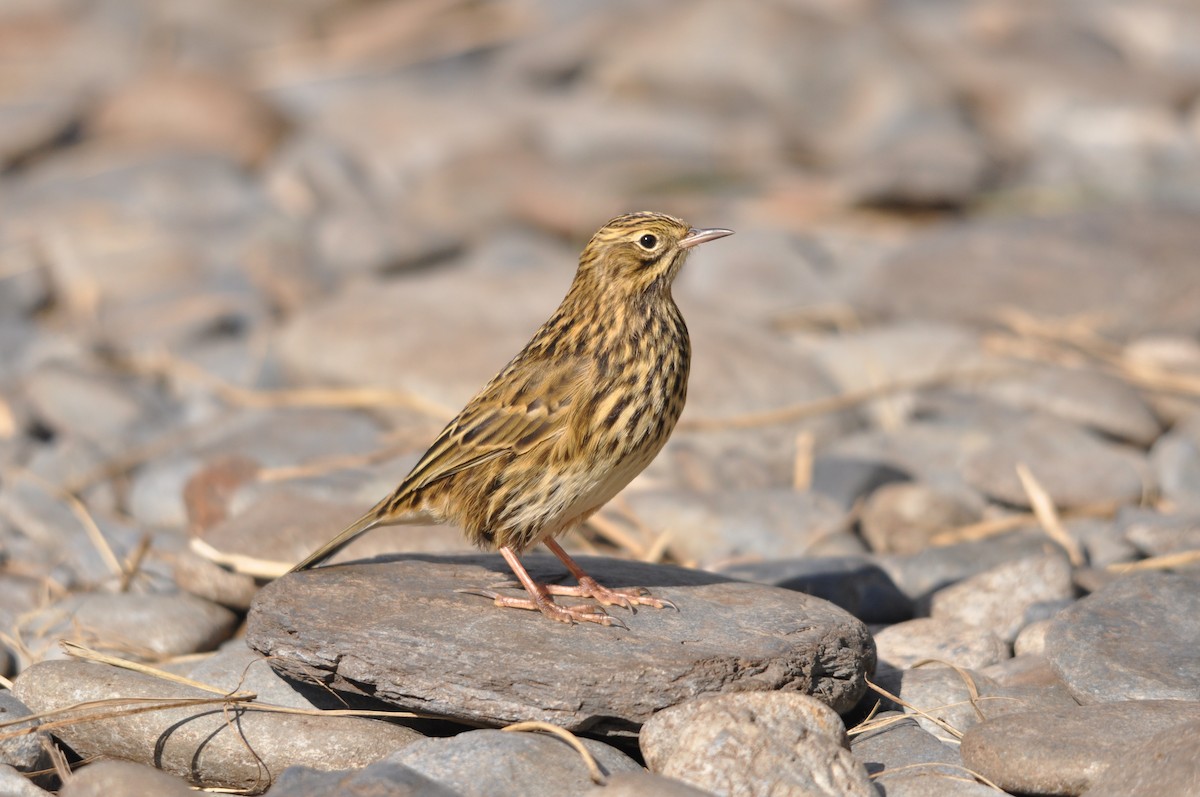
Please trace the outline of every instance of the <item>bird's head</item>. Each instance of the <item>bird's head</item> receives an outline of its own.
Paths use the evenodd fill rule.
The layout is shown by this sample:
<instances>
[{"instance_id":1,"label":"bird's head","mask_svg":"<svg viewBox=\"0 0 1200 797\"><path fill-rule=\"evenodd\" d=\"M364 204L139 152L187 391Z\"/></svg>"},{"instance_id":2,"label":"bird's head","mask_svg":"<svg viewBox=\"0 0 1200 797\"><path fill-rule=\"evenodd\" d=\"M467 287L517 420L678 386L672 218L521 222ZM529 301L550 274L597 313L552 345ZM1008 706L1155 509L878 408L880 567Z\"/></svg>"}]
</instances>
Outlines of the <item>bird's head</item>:
<instances>
[{"instance_id":1,"label":"bird's head","mask_svg":"<svg viewBox=\"0 0 1200 797\"><path fill-rule=\"evenodd\" d=\"M667 292L692 247L734 233L726 228L695 229L682 220L665 214L650 212L638 212L618 216L596 232L583 251L580 261L580 275L610 290L615 289L637 295L657 290Z\"/></svg>"}]
</instances>

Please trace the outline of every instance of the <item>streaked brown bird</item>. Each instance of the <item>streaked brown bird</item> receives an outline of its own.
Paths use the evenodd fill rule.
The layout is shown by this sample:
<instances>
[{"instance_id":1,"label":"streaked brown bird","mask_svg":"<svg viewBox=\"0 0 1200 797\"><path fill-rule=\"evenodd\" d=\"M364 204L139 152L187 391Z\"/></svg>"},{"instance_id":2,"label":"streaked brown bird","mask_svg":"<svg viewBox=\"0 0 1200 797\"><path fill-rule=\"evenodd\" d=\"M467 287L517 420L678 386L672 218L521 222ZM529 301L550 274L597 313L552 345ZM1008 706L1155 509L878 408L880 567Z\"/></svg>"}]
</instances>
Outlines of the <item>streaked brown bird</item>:
<instances>
[{"instance_id":1,"label":"streaked brown bird","mask_svg":"<svg viewBox=\"0 0 1200 797\"><path fill-rule=\"evenodd\" d=\"M401 484L363 516L291 570L310 569L371 528L391 524L455 523L480 547L498 549L530 596L510 597L491 590L462 590L491 597L496 605L536 610L557 621L621 624L597 605L556 605L552 594L591 598L603 605L673 607L642 588L609 589L595 582L556 542L554 537L586 520L648 465L666 443L684 407L690 363L690 341L685 322L670 293L673 282L693 246L733 234L727 229L696 229L666 214L643 212L618 216L598 231L584 248L575 279L560 306L526 345L451 421ZM519 554L541 541L565 564L579 586L546 585L536 582L521 564Z\"/></svg>"}]
</instances>

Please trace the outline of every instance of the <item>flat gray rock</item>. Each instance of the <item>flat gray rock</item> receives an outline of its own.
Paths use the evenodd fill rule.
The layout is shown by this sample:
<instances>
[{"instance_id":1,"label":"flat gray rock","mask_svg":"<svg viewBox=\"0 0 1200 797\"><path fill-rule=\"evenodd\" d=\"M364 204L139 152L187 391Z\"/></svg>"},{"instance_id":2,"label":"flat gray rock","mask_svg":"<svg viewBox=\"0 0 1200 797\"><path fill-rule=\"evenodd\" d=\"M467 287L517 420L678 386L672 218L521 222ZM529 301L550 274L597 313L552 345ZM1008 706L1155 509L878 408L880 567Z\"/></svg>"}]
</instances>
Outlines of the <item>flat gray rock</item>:
<instances>
[{"instance_id":1,"label":"flat gray rock","mask_svg":"<svg viewBox=\"0 0 1200 797\"><path fill-rule=\"evenodd\" d=\"M119 760L101 760L76 770L59 793L61 797L145 797L150 794L159 797L192 797L195 793L184 780L143 764Z\"/></svg>"},{"instance_id":2,"label":"flat gray rock","mask_svg":"<svg viewBox=\"0 0 1200 797\"><path fill-rule=\"evenodd\" d=\"M945 743L921 728L915 720L897 712L881 712L871 719L884 725L859 734L851 739L851 750L855 758L865 766L868 773L878 782L890 783L897 775L919 772L949 776L961 776L963 772L961 755L956 747Z\"/></svg>"},{"instance_id":3,"label":"flat gray rock","mask_svg":"<svg viewBox=\"0 0 1200 797\"><path fill-rule=\"evenodd\" d=\"M1117 757L1134 745L1159 732L1200 719L1200 701L1138 700L1087 706L1044 708L1011 714L984 722L968 730L962 740L961 753L967 767L985 776L1007 791L1035 794L1078 795L1087 791Z\"/></svg>"},{"instance_id":4,"label":"flat gray rock","mask_svg":"<svg viewBox=\"0 0 1200 797\"><path fill-rule=\"evenodd\" d=\"M329 772L306 767L290 767L283 772L272 788L271 793L291 797L328 797L333 794L342 797L460 797L459 793L448 787L433 781L401 763L383 759L361 769Z\"/></svg>"},{"instance_id":5,"label":"flat gray rock","mask_svg":"<svg viewBox=\"0 0 1200 797\"><path fill-rule=\"evenodd\" d=\"M302 765L330 769L347 769L363 766L423 737L408 727L353 717L280 713L251 708L225 711L221 703L163 709L56 727L54 734L80 755L119 758L159 768L201 786L263 791L287 766ZM213 699L213 693L135 672L78 660L38 662L24 671L15 682L16 695L36 712L60 709L88 701L187 698Z\"/></svg>"},{"instance_id":6,"label":"flat gray rock","mask_svg":"<svg viewBox=\"0 0 1200 797\"><path fill-rule=\"evenodd\" d=\"M509 732L491 729L467 731L452 737L425 739L396 752L386 760L402 764L465 797L574 797L592 786L590 773L582 757L563 740L544 733ZM642 768L629 756L613 747L593 739L580 739L604 774L641 772Z\"/></svg>"},{"instance_id":7,"label":"flat gray rock","mask_svg":"<svg viewBox=\"0 0 1200 797\"><path fill-rule=\"evenodd\" d=\"M940 620L956 621L992 632L1007 643L1011 643L1041 604L1050 604L1070 600L1074 595L1070 566L1065 556L1055 552L1006 562L936 592L931 599L931 617Z\"/></svg>"},{"instance_id":8,"label":"flat gray rock","mask_svg":"<svg viewBox=\"0 0 1200 797\"><path fill-rule=\"evenodd\" d=\"M634 616L613 608L630 628L557 624L534 612L498 608L482 597L456 593L455 589L487 586L511 578L507 567L497 555L460 556L418 556L312 570L278 579L262 589L248 617L247 642L289 675L354 693L363 693L410 710L428 712L471 723L498 725L534 719L599 734L631 734L655 712L701 694L726 691L793 691L811 694L839 712L851 709L865 689L864 675L874 667L874 647L865 627L843 610L801 593L729 580L697 570L581 556L582 567L607 586L641 586L678 604L680 611L641 608ZM536 579L555 579L564 575L562 565L549 557L530 555L523 560Z\"/></svg>"},{"instance_id":9,"label":"flat gray rock","mask_svg":"<svg viewBox=\"0 0 1200 797\"><path fill-rule=\"evenodd\" d=\"M921 661L934 660L969 669L976 669L996 663L1009 657L1008 647L994 632L954 619L923 617L887 626L875 634L878 660L881 666L885 664L897 669L906 669Z\"/></svg>"},{"instance_id":10,"label":"flat gray rock","mask_svg":"<svg viewBox=\"0 0 1200 797\"><path fill-rule=\"evenodd\" d=\"M1079 702L1086 704L1137 699L1200 700L1200 580L1200 576L1163 573L1140 573L1124 576L1058 613L1047 633L1044 654Z\"/></svg>"}]
</instances>

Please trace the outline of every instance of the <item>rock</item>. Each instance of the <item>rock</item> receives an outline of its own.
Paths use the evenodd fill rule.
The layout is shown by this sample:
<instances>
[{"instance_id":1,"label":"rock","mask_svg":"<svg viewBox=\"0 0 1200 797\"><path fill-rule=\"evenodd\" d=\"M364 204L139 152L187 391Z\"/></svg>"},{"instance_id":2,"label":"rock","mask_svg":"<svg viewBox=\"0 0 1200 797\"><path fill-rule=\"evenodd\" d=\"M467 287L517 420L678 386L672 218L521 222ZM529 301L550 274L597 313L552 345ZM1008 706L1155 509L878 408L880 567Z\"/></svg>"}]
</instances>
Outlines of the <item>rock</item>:
<instances>
[{"instance_id":1,"label":"rock","mask_svg":"<svg viewBox=\"0 0 1200 797\"><path fill-rule=\"evenodd\" d=\"M158 797L189 797L195 793L184 780L161 771L151 766L120 760L100 760L76 770L60 791L60 797L144 797L149 794Z\"/></svg>"},{"instance_id":2,"label":"rock","mask_svg":"<svg viewBox=\"0 0 1200 797\"><path fill-rule=\"evenodd\" d=\"M1185 254L1200 245L1195 211L1145 205L1141 207L1109 207L1044 216L1012 216L975 220L931 229L897 252L871 280L864 283L855 302L870 314L899 319L941 320L987 326L1006 308L1020 307L1024 313L1041 320L1102 313L1104 320L1097 331L1118 338L1155 332L1198 333L1200 324L1192 310L1200 303L1200 274Z\"/></svg>"},{"instance_id":3,"label":"rock","mask_svg":"<svg viewBox=\"0 0 1200 797\"><path fill-rule=\"evenodd\" d=\"M932 594L943 587L959 582L1006 562L1032 556L1043 555L1047 544L1045 533L1018 530L985 539L934 547L909 555L889 555L877 557L879 564L905 594L920 604L927 602Z\"/></svg>"},{"instance_id":4,"label":"rock","mask_svg":"<svg viewBox=\"0 0 1200 797\"><path fill-rule=\"evenodd\" d=\"M0 741L0 764L12 767L22 772L31 772L43 768L48 762L42 744L42 739L47 737L45 733L37 732L25 735L17 736ZM26 705L6 689L0 692L0 722L11 723L32 713ZM20 729L18 724L6 726L5 731L14 731Z\"/></svg>"},{"instance_id":5,"label":"rock","mask_svg":"<svg viewBox=\"0 0 1200 797\"><path fill-rule=\"evenodd\" d=\"M254 576L233 572L191 551L181 551L174 561L174 579L179 588L202 599L239 611L247 610L260 587Z\"/></svg>"},{"instance_id":6,"label":"rock","mask_svg":"<svg viewBox=\"0 0 1200 797\"><path fill-rule=\"evenodd\" d=\"M846 610L865 623L893 623L908 619L913 615L912 601L898 589L891 579L870 556L861 554L848 556L830 556L789 559L771 559L761 562L728 565L715 571L730 577L796 590L828 601Z\"/></svg>"},{"instance_id":7,"label":"rock","mask_svg":"<svg viewBox=\"0 0 1200 797\"><path fill-rule=\"evenodd\" d=\"M1006 562L934 593L931 600L931 616L935 619L952 620L991 631L1010 644L1024 625L1031 620L1030 613L1040 604L1067 600L1074 597L1070 566L1064 556L1054 553Z\"/></svg>"},{"instance_id":8,"label":"rock","mask_svg":"<svg viewBox=\"0 0 1200 797\"><path fill-rule=\"evenodd\" d=\"M984 628L953 619L928 617L914 619L888 626L874 634L879 664L905 670L922 660L936 660L967 669L978 669L1009 658L1007 646L997 635Z\"/></svg>"},{"instance_id":9,"label":"rock","mask_svg":"<svg viewBox=\"0 0 1200 797\"><path fill-rule=\"evenodd\" d=\"M882 712L871 718L870 723L874 728L854 735L850 742L851 750L855 758L863 764L874 782L886 784L888 796L892 794L891 786L895 780L915 772L951 776L962 776L962 760L956 748L941 741L921 728L914 719L896 712Z\"/></svg>"},{"instance_id":10,"label":"rock","mask_svg":"<svg viewBox=\"0 0 1200 797\"><path fill-rule=\"evenodd\" d=\"M9 765L0 764L0 793L8 797L51 797L51 793L36 786L25 776Z\"/></svg>"},{"instance_id":11,"label":"rock","mask_svg":"<svg viewBox=\"0 0 1200 797\"><path fill-rule=\"evenodd\" d=\"M1132 385L1113 376L1094 370L1053 366L1026 367L1014 377L983 380L978 389L981 396L1004 405L1033 412L1042 412L1091 429L1106 436L1144 448L1152 444L1162 431L1160 424L1154 413Z\"/></svg>"},{"instance_id":12,"label":"rock","mask_svg":"<svg viewBox=\"0 0 1200 797\"><path fill-rule=\"evenodd\" d=\"M1196 741L1200 732L1200 719L1195 719L1159 732L1150 738L1119 753L1103 772L1093 779L1093 784L1086 793L1088 797L1119 797L1136 794L1193 794L1200 790L1200 759L1196 755Z\"/></svg>"},{"instance_id":13,"label":"rock","mask_svg":"<svg viewBox=\"0 0 1200 797\"><path fill-rule=\"evenodd\" d=\"M643 771L635 773L618 773L610 777L603 786L596 785L589 791L581 793L590 797L713 797L713 792L699 789L674 778L669 778Z\"/></svg>"},{"instance_id":14,"label":"rock","mask_svg":"<svg viewBox=\"0 0 1200 797\"><path fill-rule=\"evenodd\" d=\"M1200 550L1200 514L1168 515L1133 507L1123 507L1118 514L1116 525L1126 541L1134 546L1143 556L1160 556L1196 550Z\"/></svg>"},{"instance_id":15,"label":"rock","mask_svg":"<svg viewBox=\"0 0 1200 797\"><path fill-rule=\"evenodd\" d=\"M1045 639L1048 631L1052 628L1053 621L1050 617L1030 623L1022 628L1013 642L1014 655L1033 655L1040 656L1044 654L1045 648Z\"/></svg>"},{"instance_id":16,"label":"rock","mask_svg":"<svg viewBox=\"0 0 1200 797\"><path fill-rule=\"evenodd\" d=\"M871 494L863 508L861 519L861 532L873 552L881 553L914 554L929 547L931 537L935 534L980 521L980 508L972 499L975 494L960 492L956 494L917 482L896 482L881 486Z\"/></svg>"},{"instance_id":17,"label":"rock","mask_svg":"<svg viewBox=\"0 0 1200 797\"><path fill-rule=\"evenodd\" d=\"M722 795L741 796L787 793L822 795L876 795L865 770L851 755L841 719L823 703L805 695L790 693L744 693L697 698L660 711L646 722L638 741L650 770Z\"/></svg>"},{"instance_id":18,"label":"rock","mask_svg":"<svg viewBox=\"0 0 1200 797\"><path fill-rule=\"evenodd\" d=\"M1200 423L1200 414L1177 426L1157 440L1151 449L1150 456L1162 499L1177 511L1191 513L1200 512L1200 466Z\"/></svg>"},{"instance_id":19,"label":"rock","mask_svg":"<svg viewBox=\"0 0 1200 797\"><path fill-rule=\"evenodd\" d=\"M213 74L199 72L156 70L130 82L100 102L87 122L98 134L141 145L171 146L224 152L249 166L259 163L269 154L287 129L283 118L261 99L242 86Z\"/></svg>"},{"instance_id":20,"label":"rock","mask_svg":"<svg viewBox=\"0 0 1200 797\"><path fill-rule=\"evenodd\" d=\"M1076 705L1068 693L1047 687L1002 686L983 674L967 669L954 670L944 667L922 667L908 670L880 670L875 677L877 683L903 700L907 705L894 707L889 701L884 703L885 709L900 708L912 715L924 730L947 743L956 743L958 738L947 726L961 733L987 718L1028 709L1029 705Z\"/></svg>"},{"instance_id":21,"label":"rock","mask_svg":"<svg viewBox=\"0 0 1200 797\"><path fill-rule=\"evenodd\" d=\"M1195 655L1200 646L1200 577L1157 572L1126 575L1059 612L1047 634L1044 653L1079 702L1085 704L1141 699L1200 700L1200 658Z\"/></svg>"},{"instance_id":22,"label":"rock","mask_svg":"<svg viewBox=\"0 0 1200 797\"><path fill-rule=\"evenodd\" d=\"M262 791L288 766L301 765L329 769L362 767L421 737L414 730L398 725L360 718L276 713L251 707L226 713L219 701L203 705L172 708L61 726L54 734L82 756L107 756L155 766L197 785ZM16 695L37 712L66 708L89 700L182 699L213 700L215 694L138 673L77 660L40 662L26 669L15 682Z\"/></svg>"},{"instance_id":23,"label":"rock","mask_svg":"<svg viewBox=\"0 0 1200 797\"><path fill-rule=\"evenodd\" d=\"M536 719L595 734L631 734L656 711L699 694L724 690L786 690L810 692L837 710L849 710L865 689L864 675L873 665L875 652L863 625L838 608L800 593L731 581L699 571L580 556L580 564L606 586L639 585L675 602L681 611L643 609L624 619L630 628L556 624L536 613L498 609L481 597L457 594L456 589L486 586L510 577L507 566L495 555L423 556L325 568L293 574L268 584L259 594L248 618L247 641L291 677L373 697L396 705L474 723L501 724ZM547 557L533 554L522 559L535 579L558 578L562 565ZM620 648L621 665L614 668L611 655ZM375 596L391 596L382 605Z\"/></svg>"},{"instance_id":24,"label":"rock","mask_svg":"<svg viewBox=\"0 0 1200 797\"><path fill-rule=\"evenodd\" d=\"M1057 690L1064 694L1070 695L1064 683L1044 655L1025 652L985 668L980 672L1003 686L1049 688Z\"/></svg>"},{"instance_id":25,"label":"rock","mask_svg":"<svg viewBox=\"0 0 1200 797\"><path fill-rule=\"evenodd\" d=\"M204 657L187 661L187 666L176 666L171 669L191 679L229 692L246 691L254 693L260 702L273 705L307 709L313 708L313 704L294 688L290 682L280 677L270 665L269 661L245 646L244 639L232 639L216 651Z\"/></svg>"},{"instance_id":26,"label":"rock","mask_svg":"<svg viewBox=\"0 0 1200 797\"><path fill-rule=\"evenodd\" d=\"M582 794L592 783L587 767L580 755L560 739L539 733L506 732L497 730L473 730L447 738L428 738L407 746L390 756L386 761L402 764L466 797L547 797ZM592 739L580 739L604 773L639 772L641 767L625 754L610 746Z\"/></svg>"},{"instance_id":27,"label":"rock","mask_svg":"<svg viewBox=\"0 0 1200 797\"><path fill-rule=\"evenodd\" d=\"M1150 736L1200 719L1200 702L1171 700L1137 700L1076 707L1044 707L991 719L968 730L962 740L961 752L965 766L983 775L1006 791L1039 794L1079 795L1086 792L1118 758Z\"/></svg>"},{"instance_id":28,"label":"rock","mask_svg":"<svg viewBox=\"0 0 1200 797\"><path fill-rule=\"evenodd\" d=\"M902 772L875 780L877 787L888 797L996 797L997 791L990 786L968 779L970 773L962 772L956 775L940 774L929 774L919 771L913 772Z\"/></svg>"},{"instance_id":29,"label":"rock","mask_svg":"<svg viewBox=\"0 0 1200 797\"><path fill-rule=\"evenodd\" d=\"M964 475L972 486L992 498L1014 506L1029 508L1030 501L1017 474L1017 465L1024 464L1059 509L1138 502L1144 491L1144 460L1132 451L1103 441L1091 433L1045 416L1032 416L1008 430L1007 434L996 437L966 461Z\"/></svg>"},{"instance_id":30,"label":"rock","mask_svg":"<svg viewBox=\"0 0 1200 797\"><path fill-rule=\"evenodd\" d=\"M851 524L847 513L831 501L820 495L787 489L768 490L704 491L630 491L626 496L628 506L641 524L656 533L671 533L670 548L681 560L703 563L749 557L771 558L812 554L826 538L844 531Z\"/></svg>"},{"instance_id":31,"label":"rock","mask_svg":"<svg viewBox=\"0 0 1200 797\"><path fill-rule=\"evenodd\" d=\"M306 767L293 766L286 769L278 778L270 791L288 797L326 797L337 794L341 797L460 797L459 793L442 784L436 783L403 764L385 759L355 770L330 772Z\"/></svg>"},{"instance_id":32,"label":"rock","mask_svg":"<svg viewBox=\"0 0 1200 797\"><path fill-rule=\"evenodd\" d=\"M154 660L213 649L232 634L239 618L225 608L185 593L148 596L134 593L85 593L69 595L27 617L24 626L32 653L39 657L56 657L62 655L56 646L59 638L67 638L89 646L118 651L122 656Z\"/></svg>"}]
</instances>

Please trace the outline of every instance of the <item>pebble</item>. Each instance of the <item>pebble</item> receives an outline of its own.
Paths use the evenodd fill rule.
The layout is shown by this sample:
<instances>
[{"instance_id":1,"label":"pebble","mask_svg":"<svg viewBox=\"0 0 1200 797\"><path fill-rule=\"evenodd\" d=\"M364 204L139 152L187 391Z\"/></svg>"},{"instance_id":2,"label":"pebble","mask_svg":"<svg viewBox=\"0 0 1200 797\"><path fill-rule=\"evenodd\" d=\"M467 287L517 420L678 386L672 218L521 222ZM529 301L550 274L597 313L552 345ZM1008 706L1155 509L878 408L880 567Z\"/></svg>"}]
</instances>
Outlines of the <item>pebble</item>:
<instances>
[{"instance_id":1,"label":"pebble","mask_svg":"<svg viewBox=\"0 0 1200 797\"><path fill-rule=\"evenodd\" d=\"M1200 549L1200 514L1163 515L1149 510L1125 506L1118 514L1116 526L1127 542L1146 557L1171 555Z\"/></svg>"},{"instance_id":2,"label":"pebble","mask_svg":"<svg viewBox=\"0 0 1200 797\"><path fill-rule=\"evenodd\" d=\"M466 797L545 797L580 794L591 785L589 772L581 756L561 739L539 733L506 732L498 730L483 729L464 732L449 738L428 738L407 746L390 756L388 761L402 764ZM642 768L629 757L615 748L593 739L580 739L583 744L597 761L602 773L639 772Z\"/></svg>"},{"instance_id":3,"label":"pebble","mask_svg":"<svg viewBox=\"0 0 1200 797\"><path fill-rule=\"evenodd\" d=\"M1149 572L1125 575L1058 613L1047 632L1045 654L1079 703L1088 704L1128 700L1200 700L1200 658L1194 654L1200 647L1200 580L1194 575Z\"/></svg>"},{"instance_id":4,"label":"pebble","mask_svg":"<svg viewBox=\"0 0 1200 797\"><path fill-rule=\"evenodd\" d=\"M950 492L917 482L895 482L884 485L873 491L863 507L860 523L862 535L874 553L915 554L927 548L934 535L978 522L981 518L980 502L969 491Z\"/></svg>"},{"instance_id":5,"label":"pebble","mask_svg":"<svg viewBox=\"0 0 1200 797\"><path fill-rule=\"evenodd\" d=\"M990 631L1006 643L1012 643L1021 629L1031 620L1038 619L1033 614L1040 606L1069 600L1074 597L1070 566L1065 556L1055 553L1009 561L935 592L931 599L931 618L950 620Z\"/></svg>"},{"instance_id":6,"label":"pebble","mask_svg":"<svg viewBox=\"0 0 1200 797\"><path fill-rule=\"evenodd\" d=\"M850 753L845 728L837 714L819 700L792 692L730 694L693 699L660 711L645 723L638 741L650 770L716 793L734 797L788 793L823 795L876 795L864 768Z\"/></svg>"},{"instance_id":7,"label":"pebble","mask_svg":"<svg viewBox=\"0 0 1200 797\"><path fill-rule=\"evenodd\" d=\"M232 634L239 618L228 609L185 593L150 596L132 593L77 593L66 597L24 618L21 629L35 659L60 656L57 645L58 639L65 638L85 646L116 651L126 657L147 660L156 660L213 649Z\"/></svg>"},{"instance_id":8,"label":"pebble","mask_svg":"<svg viewBox=\"0 0 1200 797\"><path fill-rule=\"evenodd\" d=\"M182 778L174 776L148 765L112 759L95 762L74 771L72 777L68 779L59 793L60 797L144 797L149 794L158 797L188 797L195 793Z\"/></svg>"},{"instance_id":9,"label":"pebble","mask_svg":"<svg viewBox=\"0 0 1200 797\"><path fill-rule=\"evenodd\" d=\"M42 768L49 763L41 742L48 737L41 731L5 739L0 742L0 764L12 767L22 772L32 772ZM6 732L18 730L20 726L14 722L32 713L28 707L8 690L2 690L0 694L0 722L15 724L4 727Z\"/></svg>"},{"instance_id":10,"label":"pebble","mask_svg":"<svg viewBox=\"0 0 1200 797\"><path fill-rule=\"evenodd\" d=\"M919 777L922 785L932 783L932 778L962 778L965 773L957 748L940 740L920 727L915 720L900 713L888 711L875 714L869 722L870 728L852 736L850 743L853 756L864 764L874 783L883 785L888 796L894 793L920 793L914 788L918 783L907 783L910 778Z\"/></svg>"},{"instance_id":11,"label":"pebble","mask_svg":"<svg viewBox=\"0 0 1200 797\"><path fill-rule=\"evenodd\" d=\"M1002 639L986 627L971 624L958 619L941 617L923 617L889 625L874 634L879 665L906 670L922 660L935 660L966 669L977 669L997 663L1009 657L1008 647Z\"/></svg>"},{"instance_id":12,"label":"pebble","mask_svg":"<svg viewBox=\"0 0 1200 797\"><path fill-rule=\"evenodd\" d=\"M847 613L823 601L792 591L733 581L699 571L584 556L579 564L604 585L642 585L680 607L679 612L641 607L635 615L618 615L630 628L555 624L536 613L496 608L484 598L456 593L456 589L484 587L511 578L507 567L497 555L412 556L369 564L328 567L287 576L265 586L248 616L247 642L291 677L373 697L405 709L433 713L472 724L503 725L522 720L540 720L596 735L629 736L655 712L695 695L720 691L803 690L842 712L850 709L864 692L866 672L874 665L874 650L865 627ZM563 572L560 562L547 556L529 555L522 560L536 580L557 577ZM613 667L613 650L621 650L620 665Z\"/></svg>"},{"instance_id":13,"label":"pebble","mask_svg":"<svg viewBox=\"0 0 1200 797\"><path fill-rule=\"evenodd\" d=\"M0 764L0 792L8 797L50 797L51 792L42 789L33 783L23 774L8 764Z\"/></svg>"},{"instance_id":14,"label":"pebble","mask_svg":"<svg viewBox=\"0 0 1200 797\"><path fill-rule=\"evenodd\" d=\"M643 526L657 533L669 534L669 547L678 559L703 565L730 559L817 555L827 539L848 530L850 522L846 512L824 496L787 489L723 491L631 491L627 498L629 508Z\"/></svg>"},{"instance_id":15,"label":"pebble","mask_svg":"<svg viewBox=\"0 0 1200 797\"><path fill-rule=\"evenodd\" d=\"M682 781L642 771L635 773L622 772L609 777L603 786L595 785L591 790L581 793L593 797L712 797L712 792L696 788Z\"/></svg>"},{"instance_id":16,"label":"pebble","mask_svg":"<svg viewBox=\"0 0 1200 797\"><path fill-rule=\"evenodd\" d=\"M301 765L330 769L361 767L421 738L418 733L400 725L353 717L304 715L248 709L237 714L235 726L218 702L196 707L181 707L59 726L54 734L80 755L119 758L157 767L199 786L262 791L288 766ZM60 709L88 701L181 698L212 700L215 694L139 673L77 660L40 662L25 669L15 682L16 695L36 712Z\"/></svg>"},{"instance_id":17,"label":"pebble","mask_svg":"<svg viewBox=\"0 0 1200 797\"><path fill-rule=\"evenodd\" d=\"M1186 795L1200 792L1200 759L1196 755L1196 741L1200 728L1200 719L1194 719L1157 733L1141 742L1116 754L1115 759L1097 776L1087 792L1088 797L1121 797L1134 794Z\"/></svg>"},{"instance_id":18,"label":"pebble","mask_svg":"<svg viewBox=\"0 0 1200 797\"><path fill-rule=\"evenodd\" d=\"M290 797L326 797L337 794L341 797L460 797L460 793L444 785L431 780L412 769L395 761L385 759L355 770L325 771L309 767L292 766L284 770L268 793Z\"/></svg>"},{"instance_id":19,"label":"pebble","mask_svg":"<svg viewBox=\"0 0 1200 797\"><path fill-rule=\"evenodd\" d=\"M1085 794L1102 777L1106 769L1135 746L1157 733L1195 722L1200 716L1200 702L1173 700L1114 701L1090 706L1060 707L1044 706L991 719L968 730L962 740L961 752L965 765L988 778L1007 791L1023 793L1075 795Z\"/></svg>"}]
</instances>

